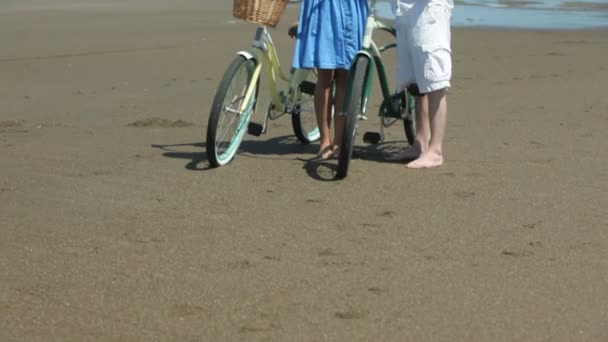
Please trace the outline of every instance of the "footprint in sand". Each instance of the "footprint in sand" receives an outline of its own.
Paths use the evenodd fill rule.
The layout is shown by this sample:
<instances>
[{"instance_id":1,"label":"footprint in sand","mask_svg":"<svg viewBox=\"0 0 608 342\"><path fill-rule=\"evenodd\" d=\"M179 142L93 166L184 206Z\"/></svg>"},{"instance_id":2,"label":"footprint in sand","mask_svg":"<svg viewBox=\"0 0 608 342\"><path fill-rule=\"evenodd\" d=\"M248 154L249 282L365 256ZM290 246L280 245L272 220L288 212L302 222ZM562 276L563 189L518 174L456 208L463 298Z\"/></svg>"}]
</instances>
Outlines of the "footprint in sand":
<instances>
[{"instance_id":1,"label":"footprint in sand","mask_svg":"<svg viewBox=\"0 0 608 342\"><path fill-rule=\"evenodd\" d=\"M537 141L530 141L529 143L537 148L542 148L546 146L545 144Z\"/></svg>"},{"instance_id":2,"label":"footprint in sand","mask_svg":"<svg viewBox=\"0 0 608 342\"><path fill-rule=\"evenodd\" d=\"M251 268L254 267L253 263L248 260L238 260L240 261L236 261L227 263L226 267L230 270L246 270Z\"/></svg>"},{"instance_id":3,"label":"footprint in sand","mask_svg":"<svg viewBox=\"0 0 608 342\"><path fill-rule=\"evenodd\" d=\"M164 82L162 86L165 87L169 87L177 81L177 78L171 78L171 79Z\"/></svg>"},{"instance_id":4,"label":"footprint in sand","mask_svg":"<svg viewBox=\"0 0 608 342\"><path fill-rule=\"evenodd\" d=\"M174 318L178 318L182 319L189 316L196 316L207 315L206 311L203 307L195 305L187 304L174 304L169 311L169 317Z\"/></svg>"},{"instance_id":5,"label":"footprint in sand","mask_svg":"<svg viewBox=\"0 0 608 342\"><path fill-rule=\"evenodd\" d=\"M332 257L341 255L342 254L335 251L330 248L327 248L320 251L319 251L318 255L321 257Z\"/></svg>"},{"instance_id":6,"label":"footprint in sand","mask_svg":"<svg viewBox=\"0 0 608 342\"><path fill-rule=\"evenodd\" d=\"M475 192L471 191L456 191L458 192L454 192L454 195L459 198L469 198L475 196Z\"/></svg>"},{"instance_id":7,"label":"footprint in sand","mask_svg":"<svg viewBox=\"0 0 608 342\"><path fill-rule=\"evenodd\" d=\"M503 255L515 257L525 257L534 255L534 253L530 251L524 250L515 251L513 250L504 250L501 254Z\"/></svg>"},{"instance_id":8,"label":"footprint in sand","mask_svg":"<svg viewBox=\"0 0 608 342\"><path fill-rule=\"evenodd\" d=\"M22 122L12 121L13 120L9 120L5 121L0 121L0 128L9 128L22 127Z\"/></svg>"},{"instance_id":9,"label":"footprint in sand","mask_svg":"<svg viewBox=\"0 0 608 342\"><path fill-rule=\"evenodd\" d=\"M262 321L264 320L260 320L256 322L249 323L239 328L239 332L242 333L255 333L266 332L278 329L279 327L278 325L272 322Z\"/></svg>"},{"instance_id":10,"label":"footprint in sand","mask_svg":"<svg viewBox=\"0 0 608 342\"><path fill-rule=\"evenodd\" d=\"M388 290L388 289L377 287L372 287L368 288L368 291L374 294L379 295L383 294L389 291Z\"/></svg>"},{"instance_id":11,"label":"footprint in sand","mask_svg":"<svg viewBox=\"0 0 608 342\"><path fill-rule=\"evenodd\" d=\"M133 127L154 128L167 128L186 127L190 127L195 125L193 123L181 120L177 120L173 121L161 118L155 117L139 120L128 124L127 126Z\"/></svg>"},{"instance_id":12,"label":"footprint in sand","mask_svg":"<svg viewBox=\"0 0 608 342\"><path fill-rule=\"evenodd\" d=\"M61 127L65 127L65 125L61 123L52 123L44 122L46 123L41 123L36 125L35 128L52 128Z\"/></svg>"},{"instance_id":13,"label":"footprint in sand","mask_svg":"<svg viewBox=\"0 0 608 342\"><path fill-rule=\"evenodd\" d=\"M386 211L382 211L378 216L379 216L385 217L392 218L398 214L394 211L388 210L384 210Z\"/></svg>"},{"instance_id":14,"label":"footprint in sand","mask_svg":"<svg viewBox=\"0 0 608 342\"><path fill-rule=\"evenodd\" d=\"M553 159L547 158L543 158L537 159L533 158L528 160L530 161L528 162L535 164L547 165L552 163L553 161Z\"/></svg>"},{"instance_id":15,"label":"footprint in sand","mask_svg":"<svg viewBox=\"0 0 608 342\"><path fill-rule=\"evenodd\" d=\"M276 261L281 261L281 258L278 256L267 255L262 257L263 260Z\"/></svg>"},{"instance_id":16,"label":"footprint in sand","mask_svg":"<svg viewBox=\"0 0 608 342\"><path fill-rule=\"evenodd\" d=\"M24 123L21 119L20 121L7 120L5 121L0 121L0 133L9 132L24 133L29 132L29 129L23 129Z\"/></svg>"},{"instance_id":17,"label":"footprint in sand","mask_svg":"<svg viewBox=\"0 0 608 342\"><path fill-rule=\"evenodd\" d=\"M538 221L532 223L524 224L522 226L523 228L532 229L536 228L536 227L542 223L542 220L538 220Z\"/></svg>"},{"instance_id":18,"label":"footprint in sand","mask_svg":"<svg viewBox=\"0 0 608 342\"><path fill-rule=\"evenodd\" d=\"M335 317L342 319L360 319L366 316L366 313L361 311L357 311L352 309L344 311L339 311L334 314Z\"/></svg>"}]
</instances>

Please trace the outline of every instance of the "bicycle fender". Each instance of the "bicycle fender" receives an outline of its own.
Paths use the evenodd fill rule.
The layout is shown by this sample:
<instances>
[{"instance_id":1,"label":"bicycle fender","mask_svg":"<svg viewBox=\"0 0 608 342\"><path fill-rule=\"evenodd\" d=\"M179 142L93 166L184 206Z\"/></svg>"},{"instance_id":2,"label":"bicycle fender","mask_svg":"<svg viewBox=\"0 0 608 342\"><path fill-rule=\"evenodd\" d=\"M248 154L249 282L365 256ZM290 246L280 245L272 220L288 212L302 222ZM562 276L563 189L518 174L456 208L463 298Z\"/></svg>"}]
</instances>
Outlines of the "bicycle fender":
<instances>
[{"instance_id":1,"label":"bicycle fender","mask_svg":"<svg viewBox=\"0 0 608 342\"><path fill-rule=\"evenodd\" d=\"M350 67L350 69L353 69L359 57L363 57L369 60L368 69L369 71L369 68L372 68L375 62L373 57L369 52L364 50L359 50L355 55L354 60L353 58L353 63Z\"/></svg>"},{"instance_id":2,"label":"bicycle fender","mask_svg":"<svg viewBox=\"0 0 608 342\"><path fill-rule=\"evenodd\" d=\"M248 60L252 59L255 57L252 54L246 51L240 51L236 54L242 56Z\"/></svg>"},{"instance_id":3,"label":"bicycle fender","mask_svg":"<svg viewBox=\"0 0 608 342\"><path fill-rule=\"evenodd\" d=\"M362 56L366 57L367 58L372 62L374 61L373 57L368 51L362 50L356 53L354 60L356 61L357 57ZM352 66L351 67L352 69Z\"/></svg>"}]
</instances>

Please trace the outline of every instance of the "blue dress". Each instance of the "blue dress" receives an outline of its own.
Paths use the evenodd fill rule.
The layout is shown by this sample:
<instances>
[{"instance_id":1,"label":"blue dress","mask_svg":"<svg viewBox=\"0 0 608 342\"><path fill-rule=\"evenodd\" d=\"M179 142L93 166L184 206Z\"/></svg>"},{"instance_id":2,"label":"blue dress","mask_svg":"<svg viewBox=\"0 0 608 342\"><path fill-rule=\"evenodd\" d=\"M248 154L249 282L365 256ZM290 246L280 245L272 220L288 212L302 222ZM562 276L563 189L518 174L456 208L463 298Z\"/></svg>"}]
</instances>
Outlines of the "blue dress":
<instances>
[{"instance_id":1,"label":"blue dress","mask_svg":"<svg viewBox=\"0 0 608 342\"><path fill-rule=\"evenodd\" d=\"M356 52L360 49L363 39L368 11L367 0L303 0L300 11L298 28L294 53L293 68L349 69Z\"/></svg>"}]
</instances>

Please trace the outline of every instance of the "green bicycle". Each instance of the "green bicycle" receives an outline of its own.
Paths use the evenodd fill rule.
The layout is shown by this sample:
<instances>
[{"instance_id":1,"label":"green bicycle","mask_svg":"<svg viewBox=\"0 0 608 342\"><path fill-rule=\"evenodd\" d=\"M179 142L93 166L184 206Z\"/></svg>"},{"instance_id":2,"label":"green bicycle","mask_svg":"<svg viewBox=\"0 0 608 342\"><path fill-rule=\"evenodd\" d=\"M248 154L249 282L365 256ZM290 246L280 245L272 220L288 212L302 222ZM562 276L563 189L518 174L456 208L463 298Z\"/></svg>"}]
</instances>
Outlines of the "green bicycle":
<instances>
[{"instance_id":1,"label":"green bicycle","mask_svg":"<svg viewBox=\"0 0 608 342\"><path fill-rule=\"evenodd\" d=\"M306 144L318 140L320 136L314 113L314 96L316 81L316 72L306 69L291 69L288 77L283 73L272 38L264 23L257 29L250 49L237 52L236 56L226 70L215 95L208 120L206 140L206 152L211 167L218 167L228 164L236 155L245 133L259 136L267 131L268 120L274 120L288 113L291 114L292 127L295 135L301 143ZM256 110L260 88L261 71L266 70L270 95L270 103L265 113L263 124L250 121ZM302 1L291 1L290 3Z\"/></svg>"},{"instance_id":2,"label":"green bicycle","mask_svg":"<svg viewBox=\"0 0 608 342\"><path fill-rule=\"evenodd\" d=\"M410 145L414 143L415 136L414 101L413 96L406 91L390 93L387 76L381 55L386 50L397 46L393 43L378 47L373 40L373 33L377 30L388 32L392 37L396 37L396 31L394 27L385 24L377 19L375 11L376 0L371 0L362 47L356 54L348 74L344 106L345 123L343 137L339 150L338 164L335 179L343 179L347 176L350 163L359 120L366 115L368 101L370 96L374 69L378 75L382 97L382 101L379 112L380 120L380 132L366 132L363 136L364 142L375 144L384 141L384 130L397 122L403 122L406 139Z\"/></svg>"}]
</instances>

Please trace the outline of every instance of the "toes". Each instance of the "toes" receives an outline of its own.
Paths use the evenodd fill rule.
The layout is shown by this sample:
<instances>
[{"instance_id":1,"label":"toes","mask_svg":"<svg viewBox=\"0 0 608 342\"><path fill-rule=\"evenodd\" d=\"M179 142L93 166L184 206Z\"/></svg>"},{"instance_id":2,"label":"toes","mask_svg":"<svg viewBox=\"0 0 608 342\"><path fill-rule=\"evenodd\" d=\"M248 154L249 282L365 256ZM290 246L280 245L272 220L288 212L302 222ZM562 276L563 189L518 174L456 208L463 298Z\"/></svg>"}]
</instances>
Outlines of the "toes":
<instances>
[{"instance_id":1,"label":"toes","mask_svg":"<svg viewBox=\"0 0 608 342\"><path fill-rule=\"evenodd\" d=\"M317 159L324 160L328 159L332 154L333 152L332 145L328 145L330 146L323 147L319 152L317 155Z\"/></svg>"},{"instance_id":2,"label":"toes","mask_svg":"<svg viewBox=\"0 0 608 342\"><path fill-rule=\"evenodd\" d=\"M336 146L333 150L331 156L334 158L339 158L339 156L340 152L338 147Z\"/></svg>"}]
</instances>

